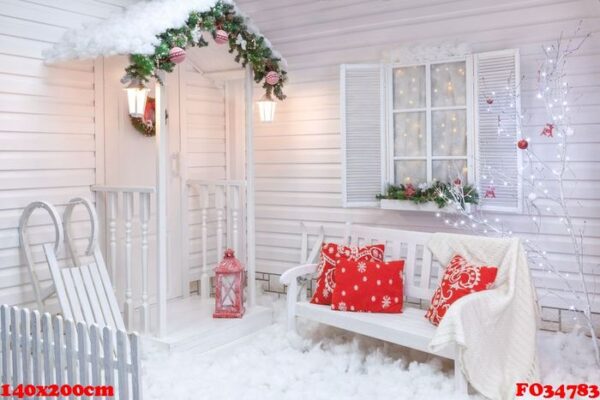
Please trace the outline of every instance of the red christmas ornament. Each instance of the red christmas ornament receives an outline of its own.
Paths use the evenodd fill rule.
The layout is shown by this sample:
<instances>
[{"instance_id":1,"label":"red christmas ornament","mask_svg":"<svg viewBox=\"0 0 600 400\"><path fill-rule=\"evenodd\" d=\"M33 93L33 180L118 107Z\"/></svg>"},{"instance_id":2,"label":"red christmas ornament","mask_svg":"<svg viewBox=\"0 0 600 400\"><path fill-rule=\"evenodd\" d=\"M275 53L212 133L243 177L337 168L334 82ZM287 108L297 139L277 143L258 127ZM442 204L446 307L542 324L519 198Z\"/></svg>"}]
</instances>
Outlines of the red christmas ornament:
<instances>
[{"instance_id":1,"label":"red christmas ornament","mask_svg":"<svg viewBox=\"0 0 600 400\"><path fill-rule=\"evenodd\" d=\"M224 258L215 269L215 311L213 315L214 318L241 318L244 314L245 310L244 305L243 287L244 279L244 268L239 260L235 258L233 249L227 249L224 254Z\"/></svg>"},{"instance_id":2,"label":"red christmas ornament","mask_svg":"<svg viewBox=\"0 0 600 400\"><path fill-rule=\"evenodd\" d=\"M169 52L169 61L170 61L176 64L180 64L181 63L185 60L186 56L186 51L183 49L179 47L173 47Z\"/></svg>"},{"instance_id":3,"label":"red christmas ornament","mask_svg":"<svg viewBox=\"0 0 600 400\"><path fill-rule=\"evenodd\" d=\"M453 181L454 185L458 186L462 185L462 180L459 178L457 178Z\"/></svg>"},{"instance_id":4,"label":"red christmas ornament","mask_svg":"<svg viewBox=\"0 0 600 400\"><path fill-rule=\"evenodd\" d=\"M488 97L486 98L486 102L488 105L492 105L494 103L494 99L492 97Z\"/></svg>"},{"instance_id":5,"label":"red christmas ornament","mask_svg":"<svg viewBox=\"0 0 600 400\"><path fill-rule=\"evenodd\" d=\"M524 150L528 148L528 141L526 139L522 139L518 141L517 145L519 149Z\"/></svg>"},{"instance_id":6,"label":"red christmas ornament","mask_svg":"<svg viewBox=\"0 0 600 400\"><path fill-rule=\"evenodd\" d=\"M485 192L484 198L496 198L495 189L495 187L494 186L490 186Z\"/></svg>"},{"instance_id":7,"label":"red christmas ornament","mask_svg":"<svg viewBox=\"0 0 600 400\"><path fill-rule=\"evenodd\" d=\"M227 32L221 29L218 29L215 34L215 42L218 44L224 44L228 42L229 38L229 36Z\"/></svg>"},{"instance_id":8,"label":"red christmas ornament","mask_svg":"<svg viewBox=\"0 0 600 400\"><path fill-rule=\"evenodd\" d=\"M270 71L266 74L265 79L266 83L272 86L276 85L279 82L280 78L279 74L277 72L273 71Z\"/></svg>"},{"instance_id":9,"label":"red christmas ornament","mask_svg":"<svg viewBox=\"0 0 600 400\"><path fill-rule=\"evenodd\" d=\"M553 133L554 125L555 124L547 123L544 127L540 135L543 136L549 137L553 137Z\"/></svg>"},{"instance_id":10,"label":"red christmas ornament","mask_svg":"<svg viewBox=\"0 0 600 400\"><path fill-rule=\"evenodd\" d=\"M405 196L408 198L413 197L416 193L416 189L415 189L413 184L410 183L405 185Z\"/></svg>"}]
</instances>

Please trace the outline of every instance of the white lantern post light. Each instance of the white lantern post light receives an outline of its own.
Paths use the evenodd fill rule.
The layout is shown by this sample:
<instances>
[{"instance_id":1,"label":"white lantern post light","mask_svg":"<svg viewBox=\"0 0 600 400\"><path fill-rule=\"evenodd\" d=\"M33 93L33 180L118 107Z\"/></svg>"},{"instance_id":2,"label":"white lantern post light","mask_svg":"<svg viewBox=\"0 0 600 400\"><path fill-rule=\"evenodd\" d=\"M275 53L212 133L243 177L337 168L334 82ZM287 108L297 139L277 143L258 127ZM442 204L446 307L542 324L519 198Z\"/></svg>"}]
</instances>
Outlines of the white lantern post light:
<instances>
[{"instance_id":1,"label":"white lantern post light","mask_svg":"<svg viewBox=\"0 0 600 400\"><path fill-rule=\"evenodd\" d=\"M275 112L277 103L273 100L271 96L264 95L258 102L260 118L261 122L269 123L274 121Z\"/></svg>"},{"instance_id":2,"label":"white lantern post light","mask_svg":"<svg viewBox=\"0 0 600 400\"><path fill-rule=\"evenodd\" d=\"M134 117L143 117L145 110L146 102L149 90L141 81L133 80L126 89L128 100L129 114Z\"/></svg>"}]
</instances>

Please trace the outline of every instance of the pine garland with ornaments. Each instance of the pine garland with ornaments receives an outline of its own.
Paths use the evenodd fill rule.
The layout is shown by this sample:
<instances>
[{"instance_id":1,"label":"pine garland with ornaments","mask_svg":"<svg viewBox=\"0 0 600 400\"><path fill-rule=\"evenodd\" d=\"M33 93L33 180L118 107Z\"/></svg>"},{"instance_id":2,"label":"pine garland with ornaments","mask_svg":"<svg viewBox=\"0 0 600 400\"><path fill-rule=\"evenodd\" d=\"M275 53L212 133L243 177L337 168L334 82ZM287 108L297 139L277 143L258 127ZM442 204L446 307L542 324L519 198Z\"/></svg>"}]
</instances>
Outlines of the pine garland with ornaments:
<instances>
[{"instance_id":1,"label":"pine garland with ornaments","mask_svg":"<svg viewBox=\"0 0 600 400\"><path fill-rule=\"evenodd\" d=\"M268 43L264 37L252 32L246 24L243 17L237 14L234 5L219 0L214 6L207 11L201 12L191 12L185 24L177 29L169 29L157 36L161 41L155 48L154 54L149 55L137 54L130 55L131 64L126 69L126 76L122 79L124 83L131 81L147 82L152 78L156 78L160 83L159 71L172 72L177 64L185 60L187 48L208 46L208 42L204 36L205 32L211 36L217 45L229 44L229 52L235 55L235 61L239 63L244 67L249 64L252 68L256 83L262 83L268 99L274 96L281 100L285 99L283 88L287 78L287 73L283 68L281 60L275 56Z\"/></svg>"},{"instance_id":2,"label":"pine garland with ornaments","mask_svg":"<svg viewBox=\"0 0 600 400\"><path fill-rule=\"evenodd\" d=\"M599 274L598 265L588 267L583 248L586 237L586 221L574 221L573 210L577 205L568 192L567 182L576 179L570 165L569 149L570 139L574 134L569 78L566 67L567 61L582 45L589 36L580 33L581 24L569 40L560 38L555 44L543 47L544 62L540 65L537 78L538 92L536 96L541 103L546 122L532 127L523 127L521 121L526 119L519 109L516 148L523 152L524 162L516 177L523 182L525 196L523 216L530 221L531 226L517 225L521 229L532 229L534 233L526 233L523 244L530 265L545 272L562 284L561 288L542 286L546 293L560 299L573 313L574 322L592 338L596 362L600 367L600 343L596 332L599 328L592 317L592 299L596 294L590 288L593 283L593 274ZM458 214L436 213L437 218L442 218L445 224L455 228L471 230L474 234L504 237L515 237L510 223L499 215L492 215L481 209L469 210L457 207ZM564 268L565 260L555 258L542 230L542 224L552 224L557 221L569 247L568 261L572 263L573 269ZM494 181L507 183L514 181L515 176L507 176L503 170L488 169L485 174ZM450 203L464 203L463 193L450 185L448 193ZM498 120L498 135L511 134L503 131L501 122L506 110L490 110ZM524 133L532 130L545 145L538 149ZM555 161L547 161L543 154L548 145L555 145ZM484 198L486 204L493 205L496 197L490 193L496 189L489 187ZM508 88L507 98L519 95ZM545 279L539 283L545 286Z\"/></svg>"}]
</instances>

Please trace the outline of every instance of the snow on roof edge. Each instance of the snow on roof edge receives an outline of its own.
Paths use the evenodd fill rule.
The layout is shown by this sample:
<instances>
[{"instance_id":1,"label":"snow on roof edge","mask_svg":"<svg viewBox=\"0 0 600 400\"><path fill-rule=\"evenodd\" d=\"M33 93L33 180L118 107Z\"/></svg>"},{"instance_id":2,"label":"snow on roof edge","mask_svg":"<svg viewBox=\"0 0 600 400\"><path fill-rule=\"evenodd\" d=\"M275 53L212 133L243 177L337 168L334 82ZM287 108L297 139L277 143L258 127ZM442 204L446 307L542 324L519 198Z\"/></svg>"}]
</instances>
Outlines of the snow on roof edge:
<instances>
[{"instance_id":1,"label":"snow on roof edge","mask_svg":"<svg viewBox=\"0 0 600 400\"><path fill-rule=\"evenodd\" d=\"M102 56L137 54L154 54L155 46L161 43L157 36L168 29L183 26L192 11L204 12L208 10L216 4L218 0L151 0L137 2L99 22L87 24L77 29L71 29L64 34L61 40L43 54L47 62L56 62L77 59L92 59ZM257 27L239 8L232 0L220 0L234 6L237 14L243 17L248 28L253 33L263 36ZM283 66L288 66L281 54L274 49L270 41L265 36L265 42L272 51L275 57L280 58Z\"/></svg>"}]
</instances>

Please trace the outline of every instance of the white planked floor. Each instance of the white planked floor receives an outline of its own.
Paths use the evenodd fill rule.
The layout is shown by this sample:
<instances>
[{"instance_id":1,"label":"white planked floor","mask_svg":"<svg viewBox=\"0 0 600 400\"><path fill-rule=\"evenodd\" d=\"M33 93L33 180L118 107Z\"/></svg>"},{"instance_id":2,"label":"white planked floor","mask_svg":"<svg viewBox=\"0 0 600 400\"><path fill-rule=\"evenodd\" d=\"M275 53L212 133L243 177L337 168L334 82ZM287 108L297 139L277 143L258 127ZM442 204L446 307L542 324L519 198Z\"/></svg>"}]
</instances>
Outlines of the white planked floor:
<instances>
[{"instance_id":1,"label":"white planked floor","mask_svg":"<svg viewBox=\"0 0 600 400\"><path fill-rule=\"evenodd\" d=\"M174 352L193 350L195 352L205 352L230 343L253 333L272 324L273 320L273 313L271 309L263 306L256 306L247 309L243 318L237 319L216 319L212 317L214 310L214 299L203 300L198 296L191 296L187 298L173 300L168 303L167 310L167 331L163 338L157 338L148 336L144 337L145 351L160 350Z\"/></svg>"}]
</instances>

